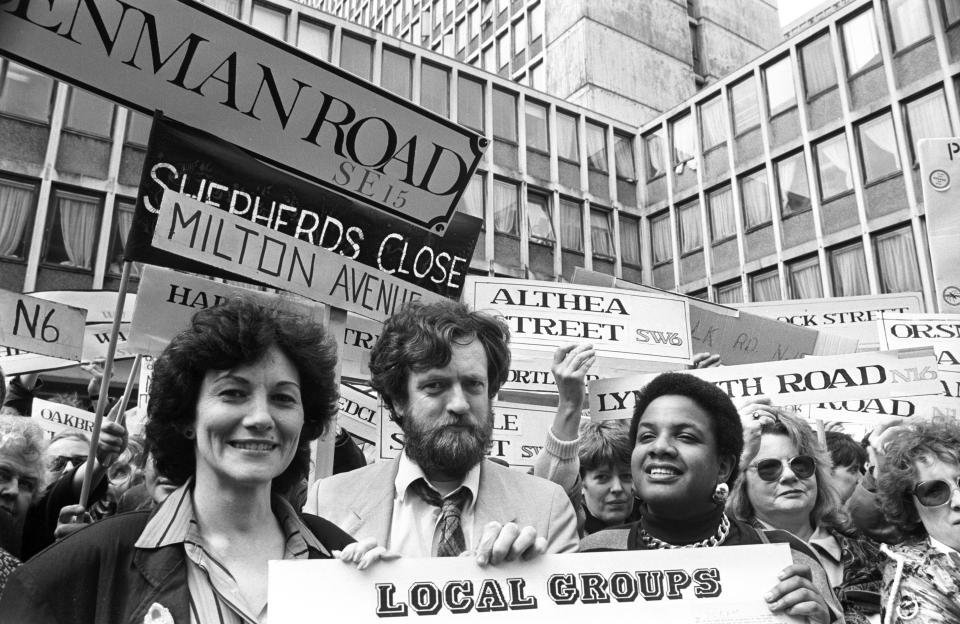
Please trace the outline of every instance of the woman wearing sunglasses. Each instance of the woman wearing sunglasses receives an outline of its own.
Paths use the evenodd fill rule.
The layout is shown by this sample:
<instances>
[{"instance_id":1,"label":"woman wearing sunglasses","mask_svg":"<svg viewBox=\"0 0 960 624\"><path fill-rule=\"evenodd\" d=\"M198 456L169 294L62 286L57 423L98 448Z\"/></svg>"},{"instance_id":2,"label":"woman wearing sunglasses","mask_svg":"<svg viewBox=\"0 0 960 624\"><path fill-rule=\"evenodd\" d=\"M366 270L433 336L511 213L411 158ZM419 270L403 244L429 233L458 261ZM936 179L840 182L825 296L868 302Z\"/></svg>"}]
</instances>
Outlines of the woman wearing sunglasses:
<instances>
[{"instance_id":1,"label":"woman wearing sunglasses","mask_svg":"<svg viewBox=\"0 0 960 624\"><path fill-rule=\"evenodd\" d=\"M847 622L865 623L880 612L881 569L884 558L877 544L856 533L843 509L838 493L832 482L830 456L824 447L820 445L813 431L805 422L780 408L768 407L763 410L773 418L762 419L759 448L755 456L743 469L743 478L736 484L727 508L739 519L761 529L779 529L788 531L810 545L817 553L830 580L830 584L841 603Z\"/></svg>"},{"instance_id":2,"label":"woman wearing sunglasses","mask_svg":"<svg viewBox=\"0 0 960 624\"><path fill-rule=\"evenodd\" d=\"M899 429L884 445L879 467L878 490L886 517L907 535L905 543L883 548L892 558L884 570L883 598L885 624L916 623L943 624L960 622L960 421L953 418L939 417L934 419L913 420Z\"/></svg>"}]
</instances>

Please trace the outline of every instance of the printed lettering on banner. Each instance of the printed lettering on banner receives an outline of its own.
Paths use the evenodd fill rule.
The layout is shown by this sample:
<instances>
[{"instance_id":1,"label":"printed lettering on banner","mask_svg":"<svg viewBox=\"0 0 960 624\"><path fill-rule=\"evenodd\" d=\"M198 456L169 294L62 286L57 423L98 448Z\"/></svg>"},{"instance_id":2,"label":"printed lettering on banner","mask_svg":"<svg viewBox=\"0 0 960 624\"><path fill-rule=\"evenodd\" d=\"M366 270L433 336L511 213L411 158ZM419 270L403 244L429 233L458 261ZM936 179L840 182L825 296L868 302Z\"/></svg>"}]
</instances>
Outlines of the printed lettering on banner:
<instances>
[{"instance_id":1,"label":"printed lettering on banner","mask_svg":"<svg viewBox=\"0 0 960 624\"><path fill-rule=\"evenodd\" d=\"M35 297L4 290L0 290L0 345L21 351L63 359L78 361L82 358L84 340L84 327L86 320L86 310L77 308Z\"/></svg>"},{"instance_id":2,"label":"printed lettering on banner","mask_svg":"<svg viewBox=\"0 0 960 624\"><path fill-rule=\"evenodd\" d=\"M352 313L348 313L340 346L341 377L345 379L366 380L370 379L369 363L371 350L379 337L382 327L382 323Z\"/></svg>"},{"instance_id":3,"label":"printed lettering on banner","mask_svg":"<svg viewBox=\"0 0 960 624\"><path fill-rule=\"evenodd\" d=\"M381 408L379 399L371 392L366 392L347 384L341 384L338 405L338 424L354 436L372 443L378 439L378 433Z\"/></svg>"},{"instance_id":4,"label":"printed lettering on banner","mask_svg":"<svg viewBox=\"0 0 960 624\"><path fill-rule=\"evenodd\" d=\"M956 245L960 237L960 221L957 217L957 207L960 203L960 138L939 138L935 139L921 139L918 143L918 154L920 177L926 222L925 228L933 272L933 279L939 311L945 313L960 313L960 246Z\"/></svg>"},{"instance_id":5,"label":"printed lettering on banner","mask_svg":"<svg viewBox=\"0 0 960 624\"><path fill-rule=\"evenodd\" d=\"M83 361L102 360L106 358L113 326L111 322L86 325L85 329L83 353ZM125 359L135 357L136 353L129 347L128 340L131 334L131 323L122 323L120 324L114 359Z\"/></svg>"},{"instance_id":6,"label":"printed lettering on banner","mask_svg":"<svg viewBox=\"0 0 960 624\"><path fill-rule=\"evenodd\" d=\"M79 430L91 435L93 430L95 418L94 413L70 406L34 398L31 405L31 418L44 430L54 435L65 430Z\"/></svg>"},{"instance_id":7,"label":"printed lettering on banner","mask_svg":"<svg viewBox=\"0 0 960 624\"><path fill-rule=\"evenodd\" d=\"M928 345L933 347L936 354L939 370L960 373L960 314L942 314L938 315L886 313L876 322L879 329L879 341L882 349L894 349Z\"/></svg>"},{"instance_id":8,"label":"printed lettering on banner","mask_svg":"<svg viewBox=\"0 0 960 624\"><path fill-rule=\"evenodd\" d=\"M146 421L149 402L149 398L152 381L154 358L149 356L144 356L141 360L139 372L136 416L132 420L128 415L127 422L127 428L132 436L138 431L142 433Z\"/></svg>"},{"instance_id":9,"label":"printed lettering on banner","mask_svg":"<svg viewBox=\"0 0 960 624\"><path fill-rule=\"evenodd\" d=\"M931 347L859 353L757 364L686 370L682 371L715 384L736 402L762 396L769 397L773 405L792 405L863 399L894 398L940 394L941 388L935 357ZM590 419L599 420L632 418L636 394L657 375L648 374L614 379L603 379L589 384Z\"/></svg>"},{"instance_id":10,"label":"printed lettering on banner","mask_svg":"<svg viewBox=\"0 0 960 624\"><path fill-rule=\"evenodd\" d=\"M511 343L514 347L538 351L551 351L559 346L573 342L592 342L599 356L641 359L686 364L692 360L690 340L689 307L686 301L679 297L656 293L638 293L608 288L562 284L552 282L479 277L470 276L467 281L464 300L475 309L495 313L507 323L511 332Z\"/></svg>"},{"instance_id":11,"label":"printed lettering on banner","mask_svg":"<svg viewBox=\"0 0 960 624\"><path fill-rule=\"evenodd\" d=\"M441 621L543 623L605 621L668 622L672 624L716 624L793 622L788 616L772 614L762 596L778 583L778 574L793 562L786 543L712 548L543 555L529 562L512 561L481 568L469 557L431 558L404 558L380 562L363 572L334 560L270 561L268 598L272 624L298 624L311 618L319 603L359 624L391 621L417 621L428 615L440 616Z\"/></svg>"}]
</instances>

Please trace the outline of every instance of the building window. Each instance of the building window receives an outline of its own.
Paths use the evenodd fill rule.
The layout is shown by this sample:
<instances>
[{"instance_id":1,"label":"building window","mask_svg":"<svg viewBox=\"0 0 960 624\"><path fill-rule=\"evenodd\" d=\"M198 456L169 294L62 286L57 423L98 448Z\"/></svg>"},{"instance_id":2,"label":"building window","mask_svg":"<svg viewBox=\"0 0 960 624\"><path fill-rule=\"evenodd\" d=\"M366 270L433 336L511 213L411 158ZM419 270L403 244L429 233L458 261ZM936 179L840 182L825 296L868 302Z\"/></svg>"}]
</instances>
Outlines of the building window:
<instances>
[{"instance_id":1,"label":"building window","mask_svg":"<svg viewBox=\"0 0 960 624\"><path fill-rule=\"evenodd\" d=\"M823 296L818 257L812 257L787 263L786 267L788 279L788 294L790 299L802 299L819 298Z\"/></svg>"},{"instance_id":2,"label":"building window","mask_svg":"<svg viewBox=\"0 0 960 624\"><path fill-rule=\"evenodd\" d=\"M466 19L461 19L456 25L455 31L456 33L456 51L458 54L464 51L467 45L469 37L467 30L467 23Z\"/></svg>"},{"instance_id":3,"label":"building window","mask_svg":"<svg viewBox=\"0 0 960 624\"><path fill-rule=\"evenodd\" d=\"M469 26L469 36L471 40L479 37L481 33L481 16L479 7L475 6L468 12Z\"/></svg>"},{"instance_id":4,"label":"building window","mask_svg":"<svg viewBox=\"0 0 960 624\"><path fill-rule=\"evenodd\" d=\"M494 194L493 201L495 232L515 236L519 236L518 225L518 194L517 185L497 179L494 182Z\"/></svg>"},{"instance_id":5,"label":"building window","mask_svg":"<svg viewBox=\"0 0 960 624\"><path fill-rule=\"evenodd\" d=\"M525 119L526 125L527 147L534 150L545 153L548 152L548 137L547 110L544 105L534 102L528 99L525 103Z\"/></svg>"},{"instance_id":6,"label":"building window","mask_svg":"<svg viewBox=\"0 0 960 624\"><path fill-rule=\"evenodd\" d=\"M548 197L539 193L529 192L527 198L527 224L531 241L552 246L556 238L554 232L552 216Z\"/></svg>"},{"instance_id":7,"label":"building window","mask_svg":"<svg viewBox=\"0 0 960 624\"><path fill-rule=\"evenodd\" d=\"M107 268L107 274L119 277L122 273L124 251L135 211L135 203L130 200L118 199L115 206L109 253L110 262ZM141 263L132 263L130 276L139 277L141 269Z\"/></svg>"},{"instance_id":8,"label":"building window","mask_svg":"<svg viewBox=\"0 0 960 624\"><path fill-rule=\"evenodd\" d=\"M890 26L892 31L892 37L895 51L902 50L932 36L932 30L927 8L927 0L887 0Z\"/></svg>"},{"instance_id":9,"label":"building window","mask_svg":"<svg viewBox=\"0 0 960 624\"><path fill-rule=\"evenodd\" d=\"M485 184L483 172L477 172L472 176L468 185L462 196L458 205L458 209L462 212L469 215L484 219L484 194ZM482 239L479 244L483 244Z\"/></svg>"},{"instance_id":10,"label":"building window","mask_svg":"<svg viewBox=\"0 0 960 624\"><path fill-rule=\"evenodd\" d=\"M270 36L280 40L284 40L286 35L287 13L258 3L254 3L252 8L251 23L253 27Z\"/></svg>"},{"instance_id":11,"label":"building window","mask_svg":"<svg viewBox=\"0 0 960 624\"><path fill-rule=\"evenodd\" d=\"M0 112L9 114L45 123L49 122L53 93L53 79L36 72L24 66L0 58Z\"/></svg>"},{"instance_id":12,"label":"building window","mask_svg":"<svg viewBox=\"0 0 960 624\"><path fill-rule=\"evenodd\" d=\"M822 201L826 201L849 191L853 188L845 134L842 133L819 143L814 146L816 156L820 196Z\"/></svg>"},{"instance_id":13,"label":"building window","mask_svg":"<svg viewBox=\"0 0 960 624\"><path fill-rule=\"evenodd\" d=\"M941 6L946 26L951 26L960 21L960 3L956 2L956 0L942 0Z\"/></svg>"},{"instance_id":14,"label":"building window","mask_svg":"<svg viewBox=\"0 0 960 624\"><path fill-rule=\"evenodd\" d=\"M412 97L412 57L395 50L384 47L382 53L381 86L386 89L408 100Z\"/></svg>"},{"instance_id":15,"label":"building window","mask_svg":"<svg viewBox=\"0 0 960 624\"><path fill-rule=\"evenodd\" d=\"M91 270L101 218L101 201L96 198L58 190L54 192L53 204L46 229L46 238L41 263Z\"/></svg>"},{"instance_id":16,"label":"building window","mask_svg":"<svg viewBox=\"0 0 960 624\"><path fill-rule=\"evenodd\" d=\"M567 199L561 199L560 204L561 211L560 216L561 238L562 247L565 249L578 252L583 252L584 247L583 240L583 217L581 204Z\"/></svg>"},{"instance_id":17,"label":"building window","mask_svg":"<svg viewBox=\"0 0 960 624\"><path fill-rule=\"evenodd\" d=\"M593 170L606 173L608 171L605 127L586 122L586 148L588 167Z\"/></svg>"},{"instance_id":18,"label":"building window","mask_svg":"<svg viewBox=\"0 0 960 624\"><path fill-rule=\"evenodd\" d=\"M917 144L921 139L930 138L948 137L952 135L945 99L941 90L937 90L906 104L907 132L910 149L915 165L917 164Z\"/></svg>"},{"instance_id":19,"label":"building window","mask_svg":"<svg viewBox=\"0 0 960 624\"><path fill-rule=\"evenodd\" d=\"M529 39L531 43L535 43L538 39L542 37L544 33L544 12L543 8L544 2L540 2L532 7L529 12Z\"/></svg>"},{"instance_id":20,"label":"building window","mask_svg":"<svg viewBox=\"0 0 960 624\"><path fill-rule=\"evenodd\" d=\"M529 86L538 91L545 91L545 85L544 78L545 74L544 65L542 62L535 65L532 65L529 70Z\"/></svg>"},{"instance_id":21,"label":"building window","mask_svg":"<svg viewBox=\"0 0 960 624\"><path fill-rule=\"evenodd\" d=\"M591 234L592 252L594 256L600 256L612 258L615 253L613 230L612 213L607 210L590 209L590 214Z\"/></svg>"},{"instance_id":22,"label":"building window","mask_svg":"<svg viewBox=\"0 0 960 624\"><path fill-rule=\"evenodd\" d=\"M862 242L858 241L851 244L838 248L829 251L832 278L833 296L853 296L869 294L870 290Z\"/></svg>"},{"instance_id":23,"label":"building window","mask_svg":"<svg viewBox=\"0 0 960 624\"><path fill-rule=\"evenodd\" d=\"M230 16L234 18L239 18L240 10L240 0L201 0L202 3Z\"/></svg>"},{"instance_id":24,"label":"building window","mask_svg":"<svg viewBox=\"0 0 960 624\"><path fill-rule=\"evenodd\" d=\"M115 107L112 103L100 97L76 88L71 88L68 108L64 125L66 129L93 136L104 138L110 138L111 134Z\"/></svg>"},{"instance_id":25,"label":"building window","mask_svg":"<svg viewBox=\"0 0 960 624\"><path fill-rule=\"evenodd\" d=\"M525 51L527 46L527 26L524 19L522 18L512 24L511 27L513 39L513 55L515 56Z\"/></svg>"},{"instance_id":26,"label":"building window","mask_svg":"<svg viewBox=\"0 0 960 624\"><path fill-rule=\"evenodd\" d=\"M831 47L830 36L827 32L806 44L800 49L806 98L810 99L836 86L837 79Z\"/></svg>"},{"instance_id":27,"label":"building window","mask_svg":"<svg viewBox=\"0 0 960 624\"><path fill-rule=\"evenodd\" d=\"M702 148L705 153L716 147L723 145L726 141L726 125L724 117L723 104L722 99L718 96L699 105L701 126L701 138Z\"/></svg>"},{"instance_id":28,"label":"building window","mask_svg":"<svg viewBox=\"0 0 960 624\"><path fill-rule=\"evenodd\" d=\"M769 113L771 117L796 106L796 97L791 59L788 55L764 69L764 75Z\"/></svg>"},{"instance_id":29,"label":"building window","mask_svg":"<svg viewBox=\"0 0 960 624\"><path fill-rule=\"evenodd\" d=\"M731 105L734 123L734 135L738 136L758 126L760 121L756 90L753 75L748 78L734 85L730 89Z\"/></svg>"},{"instance_id":30,"label":"building window","mask_svg":"<svg viewBox=\"0 0 960 624\"><path fill-rule=\"evenodd\" d=\"M373 47L371 42L344 34L341 39L340 66L345 70L355 74L366 80L370 80L372 71L372 59Z\"/></svg>"},{"instance_id":31,"label":"building window","mask_svg":"<svg viewBox=\"0 0 960 624\"><path fill-rule=\"evenodd\" d=\"M732 192L730 186L707 194L707 198L710 214L711 241L717 243L736 236L737 228L736 224Z\"/></svg>"},{"instance_id":32,"label":"building window","mask_svg":"<svg viewBox=\"0 0 960 624\"><path fill-rule=\"evenodd\" d=\"M510 61L510 46L509 33L505 32L497 38L498 66L498 70L502 69L508 66Z\"/></svg>"},{"instance_id":33,"label":"building window","mask_svg":"<svg viewBox=\"0 0 960 624\"><path fill-rule=\"evenodd\" d=\"M922 288L913 237L911 228L907 227L878 235L874 239L874 245L880 289L882 293L914 292L921 291Z\"/></svg>"},{"instance_id":34,"label":"building window","mask_svg":"<svg viewBox=\"0 0 960 624\"><path fill-rule=\"evenodd\" d=\"M739 280L738 281L716 286L714 290L715 302L727 305L741 303L743 302L743 295L742 286Z\"/></svg>"},{"instance_id":35,"label":"building window","mask_svg":"<svg viewBox=\"0 0 960 624\"><path fill-rule=\"evenodd\" d=\"M460 74L458 78L458 122L481 133L484 131L484 101L483 84Z\"/></svg>"},{"instance_id":36,"label":"building window","mask_svg":"<svg viewBox=\"0 0 960 624\"><path fill-rule=\"evenodd\" d=\"M422 106L445 117L449 117L449 72L443 68L424 61L421 66L420 102Z\"/></svg>"},{"instance_id":37,"label":"building window","mask_svg":"<svg viewBox=\"0 0 960 624\"><path fill-rule=\"evenodd\" d=\"M616 175L620 179L630 182L636 182L636 176L632 137L614 133L614 147Z\"/></svg>"},{"instance_id":38,"label":"building window","mask_svg":"<svg viewBox=\"0 0 960 624\"><path fill-rule=\"evenodd\" d=\"M677 208L677 216L679 224L680 248L681 256L698 251L703 248L703 240L701 223L700 206L698 202L694 202Z\"/></svg>"},{"instance_id":39,"label":"building window","mask_svg":"<svg viewBox=\"0 0 960 624\"><path fill-rule=\"evenodd\" d=\"M740 190L743 209L744 226L748 231L768 223L772 220L767 189L766 171L762 169L740 178Z\"/></svg>"},{"instance_id":40,"label":"building window","mask_svg":"<svg viewBox=\"0 0 960 624\"><path fill-rule=\"evenodd\" d=\"M26 258L27 239L34 216L36 200L36 187L32 184L27 184L6 179L0 177L0 258L22 260Z\"/></svg>"},{"instance_id":41,"label":"building window","mask_svg":"<svg viewBox=\"0 0 960 624\"><path fill-rule=\"evenodd\" d=\"M646 169L646 176L648 181L664 175L664 161L662 131L658 130L643 137Z\"/></svg>"},{"instance_id":42,"label":"building window","mask_svg":"<svg viewBox=\"0 0 960 624\"><path fill-rule=\"evenodd\" d=\"M579 152L578 129L577 117L559 111L557 112L558 152L559 158L573 163L579 163Z\"/></svg>"},{"instance_id":43,"label":"building window","mask_svg":"<svg viewBox=\"0 0 960 624\"><path fill-rule=\"evenodd\" d=\"M874 14L872 9L867 9L842 24L841 27L847 75L851 76L877 65L881 62L880 52L874 20Z\"/></svg>"},{"instance_id":44,"label":"building window","mask_svg":"<svg viewBox=\"0 0 960 624\"><path fill-rule=\"evenodd\" d=\"M298 25L298 32L297 47L302 50L324 61L329 61L330 57L331 41L331 28L301 19Z\"/></svg>"},{"instance_id":45,"label":"building window","mask_svg":"<svg viewBox=\"0 0 960 624\"><path fill-rule=\"evenodd\" d=\"M672 126L673 150L673 161L672 163L675 167L693 159L695 154L695 138L694 134L693 121L690 115L686 115L673 122ZM678 170L678 174L683 171Z\"/></svg>"},{"instance_id":46,"label":"building window","mask_svg":"<svg viewBox=\"0 0 960 624\"><path fill-rule=\"evenodd\" d=\"M652 216L650 220L653 261L656 266L672 260L673 254L669 213L665 212L658 215Z\"/></svg>"},{"instance_id":47,"label":"building window","mask_svg":"<svg viewBox=\"0 0 960 624\"><path fill-rule=\"evenodd\" d=\"M482 68L486 71L493 73L496 73L497 69L496 64L496 49L492 44L483 49L482 54Z\"/></svg>"},{"instance_id":48,"label":"building window","mask_svg":"<svg viewBox=\"0 0 960 624\"><path fill-rule=\"evenodd\" d=\"M805 162L802 151L795 154L776 163L776 172L781 215L785 217L809 210L811 205Z\"/></svg>"},{"instance_id":49,"label":"building window","mask_svg":"<svg viewBox=\"0 0 960 624\"><path fill-rule=\"evenodd\" d=\"M147 146L152 125L153 117L129 109L127 119L127 126L125 138L125 143L143 147Z\"/></svg>"},{"instance_id":50,"label":"building window","mask_svg":"<svg viewBox=\"0 0 960 624\"><path fill-rule=\"evenodd\" d=\"M638 267L641 265L640 235L640 221L639 219L621 212L620 217L620 255L622 263Z\"/></svg>"},{"instance_id":51,"label":"building window","mask_svg":"<svg viewBox=\"0 0 960 624\"><path fill-rule=\"evenodd\" d=\"M862 123L857 128L859 146L864 173L865 183L870 183L881 179L900 171L900 165L893 123L890 113L885 114Z\"/></svg>"},{"instance_id":52,"label":"building window","mask_svg":"<svg viewBox=\"0 0 960 624\"><path fill-rule=\"evenodd\" d=\"M513 94L494 87L493 94L493 133L495 138L510 142L515 144L517 141L517 120L516 103L517 97Z\"/></svg>"},{"instance_id":53,"label":"building window","mask_svg":"<svg viewBox=\"0 0 960 624\"><path fill-rule=\"evenodd\" d=\"M453 57L455 54L455 34L453 30L451 30L443 34L442 39L442 53L444 56Z\"/></svg>"},{"instance_id":54,"label":"building window","mask_svg":"<svg viewBox=\"0 0 960 624\"><path fill-rule=\"evenodd\" d=\"M779 277L776 267L772 269L752 275L749 279L752 301L756 302L773 301L777 301L781 299L781 295L779 285Z\"/></svg>"}]
</instances>

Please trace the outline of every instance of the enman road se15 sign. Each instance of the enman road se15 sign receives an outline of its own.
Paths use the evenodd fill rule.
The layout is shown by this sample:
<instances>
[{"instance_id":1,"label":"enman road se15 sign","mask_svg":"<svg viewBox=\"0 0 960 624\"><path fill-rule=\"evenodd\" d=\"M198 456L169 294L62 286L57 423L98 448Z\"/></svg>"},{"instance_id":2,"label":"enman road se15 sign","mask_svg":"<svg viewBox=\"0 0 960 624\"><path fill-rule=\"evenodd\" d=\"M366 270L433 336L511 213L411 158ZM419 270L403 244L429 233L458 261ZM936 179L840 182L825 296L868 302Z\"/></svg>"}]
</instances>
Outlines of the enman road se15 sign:
<instances>
[{"instance_id":1,"label":"enman road se15 sign","mask_svg":"<svg viewBox=\"0 0 960 624\"><path fill-rule=\"evenodd\" d=\"M0 53L144 113L162 109L166 116L210 132L279 166L422 227L443 233L481 156L487 140L470 131L201 4L188 0L20 0L0 2Z\"/></svg>"}]
</instances>

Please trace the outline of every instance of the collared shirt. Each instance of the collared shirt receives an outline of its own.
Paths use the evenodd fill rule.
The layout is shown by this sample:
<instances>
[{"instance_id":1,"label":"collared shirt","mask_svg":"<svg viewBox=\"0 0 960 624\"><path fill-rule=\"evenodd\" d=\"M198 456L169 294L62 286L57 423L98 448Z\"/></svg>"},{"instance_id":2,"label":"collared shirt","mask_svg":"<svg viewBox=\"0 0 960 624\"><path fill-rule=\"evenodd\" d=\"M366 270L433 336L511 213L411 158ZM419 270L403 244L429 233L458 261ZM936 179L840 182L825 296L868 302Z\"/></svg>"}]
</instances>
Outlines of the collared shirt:
<instances>
[{"instance_id":1,"label":"collared shirt","mask_svg":"<svg viewBox=\"0 0 960 624\"><path fill-rule=\"evenodd\" d=\"M843 554L841 546L832 534L818 526L807 542L815 549L826 572L832 587L840 587L843 583L843 567L842 560Z\"/></svg>"},{"instance_id":2,"label":"collared shirt","mask_svg":"<svg viewBox=\"0 0 960 624\"><path fill-rule=\"evenodd\" d=\"M258 613L254 613L241 595L236 581L227 569L206 546L199 530L192 499L193 479L171 493L148 523L135 544L135 548L154 549L182 543L186 556L191 619L192 624L207 624L215 622L222 624L261 624L267 620L267 605ZM285 538L283 559L308 559L310 548L330 556L328 551L304 524L286 500L274 495L271 500L272 510L279 522Z\"/></svg>"},{"instance_id":3,"label":"collared shirt","mask_svg":"<svg viewBox=\"0 0 960 624\"><path fill-rule=\"evenodd\" d=\"M427 557L436 555L439 538L437 526L440 517L440 508L424 501L408 487L418 479L423 478L433 487L419 466L403 453L399 461L399 466L395 482L395 495L388 548L406 557ZM448 497L461 488L467 488L471 495L469 501L461 513L461 524L467 548L471 550L473 543L473 529L480 474L479 462L467 474L460 485L455 488L444 498Z\"/></svg>"}]
</instances>

